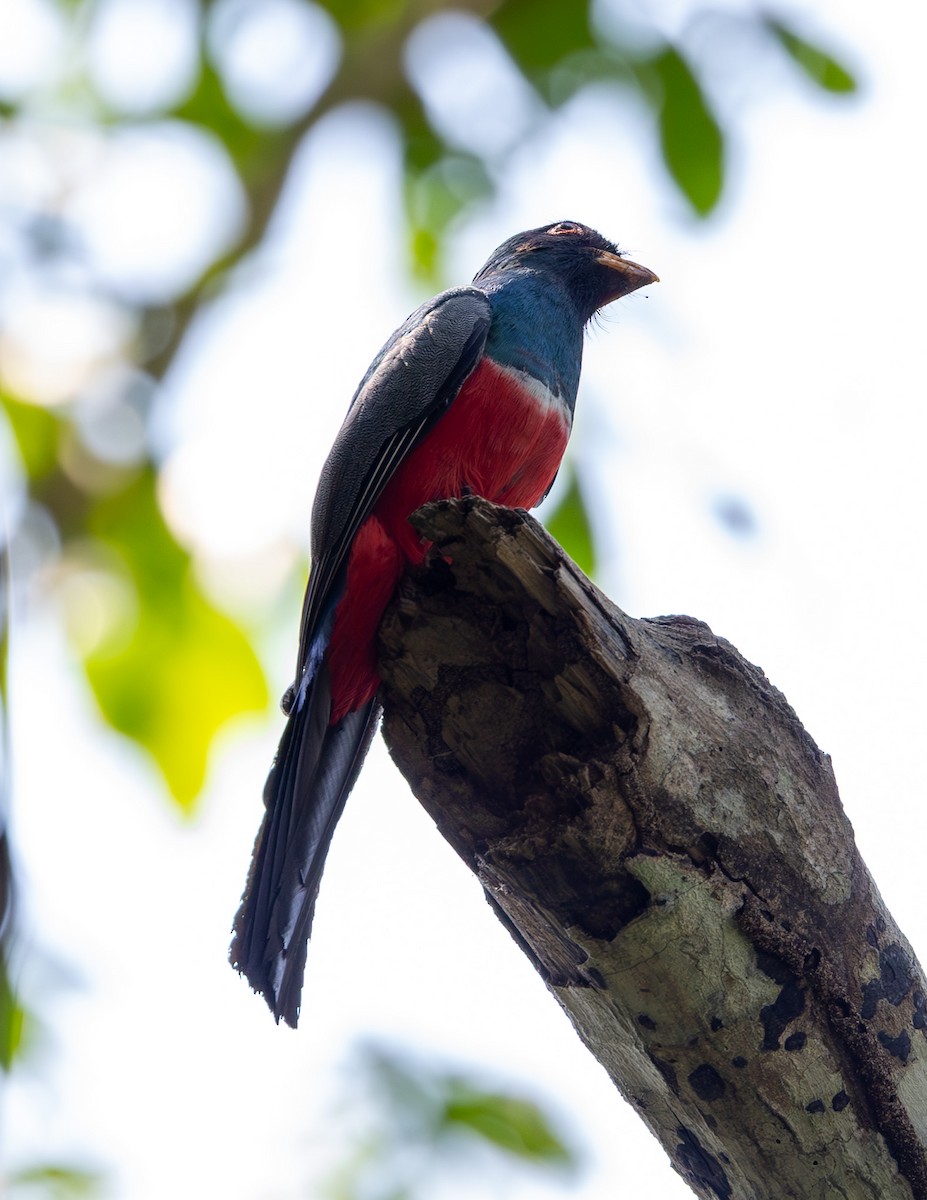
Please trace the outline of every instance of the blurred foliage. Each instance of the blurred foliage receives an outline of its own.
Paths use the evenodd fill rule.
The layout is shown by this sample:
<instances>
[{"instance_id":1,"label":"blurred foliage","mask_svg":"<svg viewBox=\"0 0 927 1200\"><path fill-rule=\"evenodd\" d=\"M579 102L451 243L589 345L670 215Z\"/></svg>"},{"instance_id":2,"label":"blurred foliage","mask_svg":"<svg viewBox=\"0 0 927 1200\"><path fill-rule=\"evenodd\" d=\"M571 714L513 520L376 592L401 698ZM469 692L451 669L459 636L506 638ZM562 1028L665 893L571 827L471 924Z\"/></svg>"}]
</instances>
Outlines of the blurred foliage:
<instances>
[{"instance_id":1,"label":"blurred foliage","mask_svg":"<svg viewBox=\"0 0 927 1200\"><path fill-rule=\"evenodd\" d=\"M113 727L147 747L161 766L176 800L187 808L195 802L205 775L206 751L215 732L236 713L267 704L264 676L243 632L207 600L196 580L189 554L177 543L164 520L156 500L154 471L146 466L125 488L97 503L88 517L87 532L110 550L133 594L131 629L124 634L117 621L108 620L105 639L84 657L88 678L104 715Z\"/></svg>"},{"instance_id":2,"label":"blurred foliage","mask_svg":"<svg viewBox=\"0 0 927 1200\"><path fill-rule=\"evenodd\" d=\"M3 959L0 963L0 1069L7 1073L11 1068L22 1046L25 1020L25 1012L13 988L5 945ZM9 844L4 844L3 853L8 854ZM4 865L9 868L8 860Z\"/></svg>"},{"instance_id":3,"label":"blurred foliage","mask_svg":"<svg viewBox=\"0 0 927 1200\"><path fill-rule=\"evenodd\" d=\"M545 525L552 536L565 548L582 571L588 575L594 575L596 567L594 539L587 506L584 499L576 470L567 463L562 469L567 479L567 488L555 510L545 518Z\"/></svg>"},{"instance_id":4,"label":"blurred foliage","mask_svg":"<svg viewBox=\"0 0 927 1200\"><path fill-rule=\"evenodd\" d=\"M104 1177L97 1172L60 1164L24 1168L14 1172L6 1178L3 1194L18 1200L36 1200L41 1197L45 1200L79 1200L103 1195L104 1189Z\"/></svg>"},{"instance_id":5,"label":"blurred foliage","mask_svg":"<svg viewBox=\"0 0 927 1200\"><path fill-rule=\"evenodd\" d=\"M13 935L13 883L11 851L8 829L9 811L8 710L9 597L8 584L8 553L2 524L0 524L0 1070L8 1072L22 1042L24 1011L13 989L10 960Z\"/></svg>"},{"instance_id":6,"label":"blurred foliage","mask_svg":"<svg viewBox=\"0 0 927 1200\"><path fill-rule=\"evenodd\" d=\"M778 40L789 55L807 75L812 82L824 90L836 93L850 93L856 90L856 81L851 73L831 55L802 37L782 22L771 17L766 19L766 27Z\"/></svg>"},{"instance_id":7,"label":"blurred foliage","mask_svg":"<svg viewBox=\"0 0 927 1200\"><path fill-rule=\"evenodd\" d=\"M14 906L14 886L10 839L8 833L10 778L8 719L9 612L10 608L8 550L4 527L0 519L0 1072L9 1073L25 1048L27 1027L32 1032L28 1014L14 988L12 977L16 929ZM0 1195L23 1200L76 1200L102 1194L103 1174L66 1164L44 1162L28 1166L0 1175Z\"/></svg>"},{"instance_id":8,"label":"blurred foliage","mask_svg":"<svg viewBox=\"0 0 927 1200\"><path fill-rule=\"evenodd\" d=\"M659 110L659 125L663 158L674 180L698 215L707 216L719 201L723 185L724 165L724 136L692 69L683 56L674 47L668 47L645 65L657 79L662 100Z\"/></svg>"},{"instance_id":9,"label":"blurred foliage","mask_svg":"<svg viewBox=\"0 0 927 1200\"><path fill-rule=\"evenodd\" d=\"M485 1085L474 1077L426 1063L381 1046L368 1045L359 1051L351 1072L351 1086L346 1107L355 1124L348 1154L327 1183L323 1194L330 1200L423 1200L442 1190L438 1185L465 1162L469 1189L478 1188L482 1173L485 1193L493 1193L489 1182L508 1166L558 1172L564 1185L573 1179L580 1165L577 1154L558 1134L541 1108L532 1101Z\"/></svg>"},{"instance_id":10,"label":"blurred foliage","mask_svg":"<svg viewBox=\"0 0 927 1200\"><path fill-rule=\"evenodd\" d=\"M704 220L720 203L734 118L719 102L711 71L744 76L755 68L744 48L786 57L823 91L846 94L856 87L850 71L784 16L758 10L726 15L693 1L687 24L665 31L656 8L579 0L355 0L288 0L290 17L304 22L286 67L265 85L300 85L283 107L256 105L236 78L234 47L260 30L263 7L254 0L188 0L169 9L187 32L172 43L176 60L155 63L171 77L145 96L105 85L89 51L100 28L127 6L120 0L56 0L62 50L33 79L1 94L0 152L29 149L28 184L0 200L0 398L19 457L22 481L14 537L27 538L37 513L59 541L41 579L71 598L83 596L75 647L106 722L153 754L177 802L189 812L203 781L210 742L234 713L266 705L266 691L248 632L205 596L192 557L158 504L160 456L153 434L165 401L160 387L194 318L231 280L232 269L260 248L277 207L294 156L322 116L343 105L365 100L390 114L400 139L410 267L431 288L441 281L442 249L451 231L498 189L512 151L587 85L611 88L617 121L627 117L619 97L633 95L650 115L660 155L683 211ZM220 156L240 188L244 215L190 278L176 281L168 296L114 282L88 249L76 211L95 174L99 148L149 128L187 131L204 151ZM465 52L457 40L462 20L495 45L497 67L526 101L519 112L491 111L495 136L482 145L470 121L451 120L413 51L424 34L447 56ZM42 332L22 335L22 313L37 294L93 308L106 343L63 368ZM149 389L142 404L117 386L95 410L96 431L113 441L130 408L143 427L138 445L109 456L87 432L81 406L117 368ZM569 551L588 569L593 565L593 539L575 479L553 524ZM144 214L120 213L137 242L145 240ZM478 94L468 99L477 113L493 100ZM102 628L88 633L88 602ZM329 44L329 61L318 61L315 50Z\"/></svg>"},{"instance_id":11,"label":"blurred foliage","mask_svg":"<svg viewBox=\"0 0 927 1200\"><path fill-rule=\"evenodd\" d=\"M231 716L267 705L267 689L261 668L244 632L207 599L197 581L190 556L170 531L156 499L156 470L149 461L113 473L85 447L77 448L78 433L67 413L31 405L0 393L21 460L31 479L33 499L55 512L68 552L67 578L80 577L83 587L71 590L95 628L91 637L81 636L78 646L91 687L107 723L148 749L158 764L177 803L190 811L204 781L208 748L216 732Z\"/></svg>"}]
</instances>

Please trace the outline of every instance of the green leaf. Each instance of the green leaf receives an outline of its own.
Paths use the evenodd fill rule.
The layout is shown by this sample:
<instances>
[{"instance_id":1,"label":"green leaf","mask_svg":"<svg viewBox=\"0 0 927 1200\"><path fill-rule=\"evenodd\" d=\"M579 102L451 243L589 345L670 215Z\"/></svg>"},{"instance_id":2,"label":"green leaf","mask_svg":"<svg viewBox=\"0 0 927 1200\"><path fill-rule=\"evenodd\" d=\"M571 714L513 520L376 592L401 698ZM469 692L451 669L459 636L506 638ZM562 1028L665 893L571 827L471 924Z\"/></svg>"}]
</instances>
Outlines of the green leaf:
<instances>
[{"instance_id":1,"label":"green leaf","mask_svg":"<svg viewBox=\"0 0 927 1200\"><path fill-rule=\"evenodd\" d=\"M569 483L567 489L559 505L545 522L548 531L570 556L584 573L591 576L596 568L594 537L585 502L576 473L567 466Z\"/></svg>"},{"instance_id":2,"label":"green leaf","mask_svg":"<svg viewBox=\"0 0 927 1200\"><path fill-rule=\"evenodd\" d=\"M135 601L135 612L113 621L108 639L87 653L84 669L107 722L145 747L154 757L180 807L191 810L204 780L210 743L222 724L235 715L267 706L267 687L258 661L244 633L207 600L196 580L189 557L173 538L156 503L154 471L148 467L126 491L98 503L89 516L88 528L121 561Z\"/></svg>"},{"instance_id":3,"label":"green leaf","mask_svg":"<svg viewBox=\"0 0 927 1200\"><path fill-rule=\"evenodd\" d=\"M856 92L858 86L856 79L848 69L827 52L798 35L777 19L766 17L764 23L795 63L799 66L809 79L825 91L840 94Z\"/></svg>"},{"instance_id":4,"label":"green leaf","mask_svg":"<svg viewBox=\"0 0 927 1200\"><path fill-rule=\"evenodd\" d=\"M659 81L662 98L659 102L659 120L663 158L671 175L697 215L706 217L716 205L722 191L724 170L724 141L722 132L689 65L675 48L669 46L647 64Z\"/></svg>"},{"instance_id":5,"label":"green leaf","mask_svg":"<svg viewBox=\"0 0 927 1200\"><path fill-rule=\"evenodd\" d=\"M478 1152L486 1148L537 1168L578 1168L578 1154L561 1140L540 1106L517 1095L485 1087L477 1077L414 1058L385 1046L367 1045L360 1050L356 1069L351 1072L350 1109L362 1117L351 1147L324 1193L331 1200L354 1200L362 1195L370 1200L405 1200L432 1195L437 1174L467 1171L468 1194L484 1194L479 1173L495 1171L488 1155Z\"/></svg>"},{"instance_id":6,"label":"green leaf","mask_svg":"<svg viewBox=\"0 0 927 1200\"><path fill-rule=\"evenodd\" d=\"M569 1164L573 1162L574 1155L553 1130L549 1121L536 1104L515 1096L479 1090L464 1080L449 1080L448 1097L443 1117L446 1125L461 1128L513 1156L535 1162Z\"/></svg>"},{"instance_id":7,"label":"green leaf","mask_svg":"<svg viewBox=\"0 0 927 1200\"><path fill-rule=\"evenodd\" d=\"M0 952L0 1071L9 1072L23 1044L27 1017L27 1012L19 1001L10 982L5 947ZM3 851L8 863L7 848L4 844ZM7 892L7 903L10 898Z\"/></svg>"},{"instance_id":8,"label":"green leaf","mask_svg":"<svg viewBox=\"0 0 927 1200\"><path fill-rule=\"evenodd\" d=\"M445 143L432 125L422 100L412 88L406 85L395 96L392 104L393 114L399 123L403 146L403 158L406 171L420 172L434 165L446 152Z\"/></svg>"},{"instance_id":9,"label":"green leaf","mask_svg":"<svg viewBox=\"0 0 927 1200\"><path fill-rule=\"evenodd\" d=\"M50 1197L54 1200L74 1200L79 1197L90 1197L101 1193L104 1179L100 1172L58 1164L44 1164L21 1169L11 1174L7 1180L10 1196L40 1196Z\"/></svg>"},{"instance_id":10,"label":"green leaf","mask_svg":"<svg viewBox=\"0 0 927 1200\"><path fill-rule=\"evenodd\" d=\"M409 238L411 261L415 276L424 281L429 281L438 277L440 268L439 261L440 245L435 235L431 230L411 224Z\"/></svg>"},{"instance_id":11,"label":"green leaf","mask_svg":"<svg viewBox=\"0 0 927 1200\"><path fill-rule=\"evenodd\" d=\"M503 0L491 13L488 20L507 50L524 74L538 83L538 76L557 68L569 54L595 47L595 42L590 29L588 4L583 0L509 0Z\"/></svg>"},{"instance_id":12,"label":"green leaf","mask_svg":"<svg viewBox=\"0 0 927 1200\"><path fill-rule=\"evenodd\" d=\"M343 0L316 0L320 5L339 25L347 34L356 35L375 29L399 24L406 13L408 6L408 0L350 0L349 4Z\"/></svg>"},{"instance_id":13,"label":"green leaf","mask_svg":"<svg viewBox=\"0 0 927 1200\"><path fill-rule=\"evenodd\" d=\"M7 393L1 393L0 402L11 429L28 479L33 481L49 474L56 466L63 422L54 410L20 400Z\"/></svg>"},{"instance_id":14,"label":"green leaf","mask_svg":"<svg viewBox=\"0 0 927 1200\"><path fill-rule=\"evenodd\" d=\"M456 218L468 207L491 195L493 186L483 164L471 155L448 155L424 170L416 171L407 163L405 193L413 265L418 278L437 286L440 275L440 253L448 229Z\"/></svg>"}]
</instances>

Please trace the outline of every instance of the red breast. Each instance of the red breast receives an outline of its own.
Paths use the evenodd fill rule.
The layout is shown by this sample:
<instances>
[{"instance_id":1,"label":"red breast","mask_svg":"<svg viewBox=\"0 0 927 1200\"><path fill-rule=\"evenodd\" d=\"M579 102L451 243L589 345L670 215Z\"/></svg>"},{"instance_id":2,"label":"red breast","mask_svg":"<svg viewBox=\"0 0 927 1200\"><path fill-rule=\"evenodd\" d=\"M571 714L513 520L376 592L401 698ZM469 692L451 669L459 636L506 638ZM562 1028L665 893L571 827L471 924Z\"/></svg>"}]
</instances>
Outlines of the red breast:
<instances>
[{"instance_id":1,"label":"red breast","mask_svg":"<svg viewBox=\"0 0 927 1200\"><path fill-rule=\"evenodd\" d=\"M332 680L332 724L373 697L379 684L376 663L376 630L405 566L421 562L429 547L407 521L409 515L430 500L473 493L511 507L534 507L547 490L560 464L570 432L568 409L531 377L484 359L463 386L446 413L402 463L356 536L349 559L344 596L338 606L327 657Z\"/></svg>"}]
</instances>

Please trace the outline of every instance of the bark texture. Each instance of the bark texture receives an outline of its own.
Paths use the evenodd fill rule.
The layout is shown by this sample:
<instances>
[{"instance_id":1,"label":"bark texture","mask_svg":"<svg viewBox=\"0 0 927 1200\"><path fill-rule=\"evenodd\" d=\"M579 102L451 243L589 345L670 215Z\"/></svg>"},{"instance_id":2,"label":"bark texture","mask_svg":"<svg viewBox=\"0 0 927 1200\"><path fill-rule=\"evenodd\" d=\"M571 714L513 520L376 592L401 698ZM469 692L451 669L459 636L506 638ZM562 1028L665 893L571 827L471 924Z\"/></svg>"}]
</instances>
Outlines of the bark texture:
<instances>
[{"instance_id":1,"label":"bark texture","mask_svg":"<svg viewBox=\"0 0 927 1200\"><path fill-rule=\"evenodd\" d=\"M579 1034L666 1149L678 1173L706 1200L927 1199L927 989L921 969L862 862L840 802L829 758L813 743L782 695L728 643L688 616L635 621L618 610L591 584L531 517L474 499L431 504L414 519L436 551L403 585L380 630L385 735L393 757L442 832L478 876L491 903L569 1016Z\"/></svg>"}]
</instances>

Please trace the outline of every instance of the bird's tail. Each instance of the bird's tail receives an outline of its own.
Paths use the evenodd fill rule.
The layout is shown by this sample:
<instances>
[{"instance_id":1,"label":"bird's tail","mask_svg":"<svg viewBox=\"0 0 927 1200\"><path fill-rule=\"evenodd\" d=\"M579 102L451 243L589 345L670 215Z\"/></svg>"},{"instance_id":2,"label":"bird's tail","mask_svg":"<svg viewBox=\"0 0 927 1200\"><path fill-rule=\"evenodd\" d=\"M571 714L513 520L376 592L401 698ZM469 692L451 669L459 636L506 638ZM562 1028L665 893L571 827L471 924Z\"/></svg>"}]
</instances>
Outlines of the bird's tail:
<instances>
[{"instance_id":1,"label":"bird's tail","mask_svg":"<svg viewBox=\"0 0 927 1200\"><path fill-rule=\"evenodd\" d=\"M278 1022L281 1018L293 1028L297 1024L308 940L321 876L332 835L376 729L380 709L375 699L330 726L331 699L327 668L322 665L307 694L291 713L264 791L265 812L255 844L247 883L234 924L230 961L264 997Z\"/></svg>"}]
</instances>

